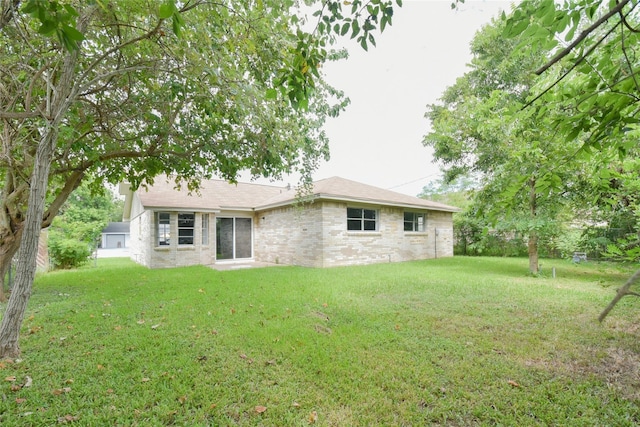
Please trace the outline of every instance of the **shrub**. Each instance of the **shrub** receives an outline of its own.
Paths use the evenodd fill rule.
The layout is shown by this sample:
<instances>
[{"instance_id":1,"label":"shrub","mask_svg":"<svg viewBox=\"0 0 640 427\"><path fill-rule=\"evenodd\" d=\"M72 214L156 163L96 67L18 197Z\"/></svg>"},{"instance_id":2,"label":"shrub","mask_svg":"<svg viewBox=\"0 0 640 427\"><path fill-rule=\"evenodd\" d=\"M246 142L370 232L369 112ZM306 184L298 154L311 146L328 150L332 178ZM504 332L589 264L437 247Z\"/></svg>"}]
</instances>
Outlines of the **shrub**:
<instances>
[{"instance_id":1,"label":"shrub","mask_svg":"<svg viewBox=\"0 0 640 427\"><path fill-rule=\"evenodd\" d=\"M54 233L51 232L49 242L49 254L54 267L58 269L69 269L79 267L88 261L88 259L92 252L87 243L76 240L65 238Z\"/></svg>"}]
</instances>

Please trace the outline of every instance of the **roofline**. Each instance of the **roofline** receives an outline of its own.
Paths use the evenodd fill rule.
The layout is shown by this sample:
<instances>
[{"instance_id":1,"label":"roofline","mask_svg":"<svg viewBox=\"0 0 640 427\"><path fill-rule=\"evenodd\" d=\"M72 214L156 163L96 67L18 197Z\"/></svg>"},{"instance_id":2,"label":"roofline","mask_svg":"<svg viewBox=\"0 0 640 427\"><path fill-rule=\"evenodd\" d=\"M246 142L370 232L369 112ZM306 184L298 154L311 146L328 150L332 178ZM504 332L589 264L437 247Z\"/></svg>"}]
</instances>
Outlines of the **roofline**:
<instances>
[{"instance_id":1,"label":"roofline","mask_svg":"<svg viewBox=\"0 0 640 427\"><path fill-rule=\"evenodd\" d=\"M205 208L187 207L182 207L178 208L174 207L161 206L143 205L144 208L154 211L161 211L184 212L197 212L216 213L220 213L221 209L216 208L216 209Z\"/></svg>"},{"instance_id":2,"label":"roofline","mask_svg":"<svg viewBox=\"0 0 640 427\"><path fill-rule=\"evenodd\" d=\"M308 201L313 202L323 200L350 202L362 203L378 205L416 209L449 212L455 213L461 211L461 209L457 208L450 209L438 207L431 207L423 205L404 203L397 203L375 199L359 198L353 198L341 196L335 196L328 194L324 194L313 195ZM289 200L256 207L255 210L258 211L291 205L296 203L296 199L289 199ZM303 200L305 200L303 195Z\"/></svg>"}]
</instances>

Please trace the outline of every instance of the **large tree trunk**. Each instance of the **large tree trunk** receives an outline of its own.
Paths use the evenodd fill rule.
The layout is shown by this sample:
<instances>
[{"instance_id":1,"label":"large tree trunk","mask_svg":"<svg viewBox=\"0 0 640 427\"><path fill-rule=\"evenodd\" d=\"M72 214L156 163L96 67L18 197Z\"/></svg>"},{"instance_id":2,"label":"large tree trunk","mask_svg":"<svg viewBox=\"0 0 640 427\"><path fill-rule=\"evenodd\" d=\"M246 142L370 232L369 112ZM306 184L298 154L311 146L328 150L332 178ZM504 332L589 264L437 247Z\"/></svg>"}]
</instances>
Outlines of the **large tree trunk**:
<instances>
[{"instance_id":1,"label":"large tree trunk","mask_svg":"<svg viewBox=\"0 0 640 427\"><path fill-rule=\"evenodd\" d=\"M19 236L13 234L3 239L0 245L0 302L6 302L5 287L5 277L9 271L14 255L16 254L19 247Z\"/></svg>"},{"instance_id":2,"label":"large tree trunk","mask_svg":"<svg viewBox=\"0 0 640 427\"><path fill-rule=\"evenodd\" d=\"M4 293L5 286L4 279L11 265L14 255L19 251L24 222L14 215L8 214L7 224L12 221L14 227L5 226L4 235L0 234L0 302L6 301L6 297ZM56 196L43 214L41 224L41 228L45 228L51 225L53 220L60 210L63 205L71 194L80 184L85 175L84 170L77 170L68 176L63 187L58 191Z\"/></svg>"},{"instance_id":3,"label":"large tree trunk","mask_svg":"<svg viewBox=\"0 0 640 427\"><path fill-rule=\"evenodd\" d=\"M36 270L38 247L50 168L57 138L57 126L48 129L39 144L32 173L27 214L24 224L18 259L15 282L0 327L0 359L18 357L20 353L19 342L19 335L20 329L31 293Z\"/></svg>"},{"instance_id":4,"label":"large tree trunk","mask_svg":"<svg viewBox=\"0 0 640 427\"><path fill-rule=\"evenodd\" d=\"M53 216L45 215L45 201L49 180L49 174L58 138L58 130L64 116L80 89L74 84L76 68L79 50L66 53L59 65L59 69L46 76L48 94L42 134L37 146L29 187L28 206L21 236L15 282L0 326L0 359L16 357L20 355L19 340L19 333L30 296L35 276L40 232L44 222L52 221ZM96 6L88 8L78 20L78 30L84 31Z\"/></svg>"}]
</instances>

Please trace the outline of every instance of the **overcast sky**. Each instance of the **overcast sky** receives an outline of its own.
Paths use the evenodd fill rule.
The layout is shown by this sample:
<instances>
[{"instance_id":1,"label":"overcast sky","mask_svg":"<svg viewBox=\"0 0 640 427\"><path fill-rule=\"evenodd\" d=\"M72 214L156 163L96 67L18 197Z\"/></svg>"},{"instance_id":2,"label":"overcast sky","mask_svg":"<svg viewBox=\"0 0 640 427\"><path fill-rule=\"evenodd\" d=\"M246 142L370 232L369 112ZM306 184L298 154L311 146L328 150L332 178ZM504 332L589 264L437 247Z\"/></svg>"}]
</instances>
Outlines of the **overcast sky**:
<instances>
[{"instance_id":1,"label":"overcast sky","mask_svg":"<svg viewBox=\"0 0 640 427\"><path fill-rule=\"evenodd\" d=\"M330 140L331 160L320 167L313 177L319 179L337 176L416 196L425 185L439 176L439 169L432 161L430 150L421 145L423 137L429 130L429 122L424 117L427 104L435 103L446 88L467 71L466 65L470 60L469 45L475 33L501 11L510 9L511 1L468 0L456 10L451 9L451 0L404 0L402 8L396 8L392 26L386 28L384 34L376 34L377 47L371 47L367 53L353 42L346 44L350 54L349 59L327 64L323 68L328 82L346 93L351 100L349 107L336 119L329 119L325 129ZM296 178L291 177L291 184L296 184Z\"/></svg>"}]
</instances>

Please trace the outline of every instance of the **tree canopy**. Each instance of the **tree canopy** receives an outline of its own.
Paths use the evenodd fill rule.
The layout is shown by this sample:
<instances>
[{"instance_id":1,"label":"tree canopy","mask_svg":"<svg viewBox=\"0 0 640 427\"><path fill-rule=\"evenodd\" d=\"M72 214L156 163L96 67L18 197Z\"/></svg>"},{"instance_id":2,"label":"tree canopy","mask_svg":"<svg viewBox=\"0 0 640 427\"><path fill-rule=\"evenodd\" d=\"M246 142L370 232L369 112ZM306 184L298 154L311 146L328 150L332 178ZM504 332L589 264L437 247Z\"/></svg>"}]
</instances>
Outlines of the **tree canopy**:
<instances>
[{"instance_id":1,"label":"tree canopy","mask_svg":"<svg viewBox=\"0 0 640 427\"><path fill-rule=\"evenodd\" d=\"M433 131L425 137L425 144L434 148L434 155L441 163L448 179L467 173L480 173L483 186L477 193L471 211L484 218L489 217L494 226L528 234L530 270L536 272L536 243L540 237L552 242L561 230L557 225L568 220L567 211L581 211L583 222L614 211L610 203L624 186L614 176L624 175L627 182L633 174L628 159L637 151L636 132L637 108L633 107L637 93L632 61L637 45L629 33L638 21L632 5L583 1L558 2L542 0L522 2L510 13L482 29L472 43L471 70L445 91L439 104L429 106L427 116L433 122ZM609 224L618 221L609 216Z\"/></svg>"},{"instance_id":2,"label":"tree canopy","mask_svg":"<svg viewBox=\"0 0 640 427\"><path fill-rule=\"evenodd\" d=\"M638 2L627 0L611 0L603 2L586 0L572 0L561 3L545 0L538 5L532 2L522 2L507 19L506 34L510 36L523 32L529 35L529 43L548 46L551 52L545 65L539 68L535 73L546 78L546 83L529 101L528 105L540 105L562 110L565 114L555 117L554 128L568 140L579 138L583 143L579 155L588 162L599 152L616 151L622 165L615 168L610 161L600 162L599 176L605 184L598 195L620 194L619 188L634 188L640 176L639 164L624 159L637 157L640 116L640 80L638 76L640 65L637 60L640 50L640 21ZM619 291L616 297L600 316L602 321L622 296L633 294L630 289L640 276L638 270ZM637 259L637 236L640 228L637 213L632 215L634 234L624 251L628 259ZM626 211L638 211L637 198L602 197L610 202L610 213L615 213L620 201L624 200ZM612 215L607 219L615 221L616 217Z\"/></svg>"},{"instance_id":3,"label":"tree canopy","mask_svg":"<svg viewBox=\"0 0 640 427\"><path fill-rule=\"evenodd\" d=\"M3 150L0 159L0 178L4 181L0 213L0 278L20 248L16 285L11 296L27 301L35 269L35 251L40 228L50 224L69 195L89 175L95 183L128 181L135 189L162 173L187 182L193 191L201 178L215 175L233 181L241 170L248 170L255 176L277 177L284 172L299 171L306 179L321 160L328 158L328 143L320 127L326 118L337 115L347 103L341 92L323 83L321 64L339 56L329 48L338 35L355 37L364 49L375 43L374 33L392 23L393 2L389 0L305 2L319 8L310 20L299 18L295 0L269 0L213 2L202 0L150 2L115 0L65 2L54 0L3 1L0 22L0 136ZM0 327L0 355L18 353L17 333L23 310L10 302Z\"/></svg>"}]
</instances>

